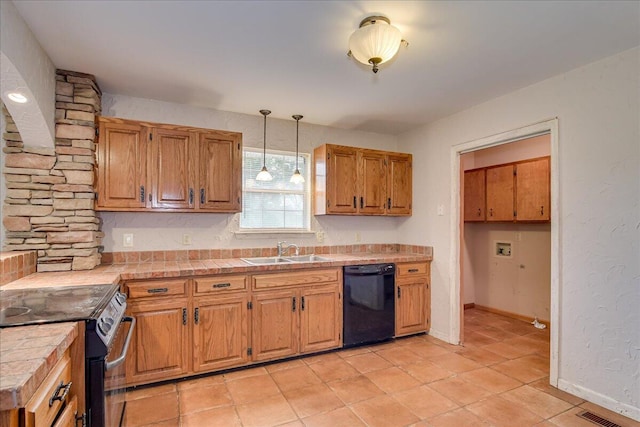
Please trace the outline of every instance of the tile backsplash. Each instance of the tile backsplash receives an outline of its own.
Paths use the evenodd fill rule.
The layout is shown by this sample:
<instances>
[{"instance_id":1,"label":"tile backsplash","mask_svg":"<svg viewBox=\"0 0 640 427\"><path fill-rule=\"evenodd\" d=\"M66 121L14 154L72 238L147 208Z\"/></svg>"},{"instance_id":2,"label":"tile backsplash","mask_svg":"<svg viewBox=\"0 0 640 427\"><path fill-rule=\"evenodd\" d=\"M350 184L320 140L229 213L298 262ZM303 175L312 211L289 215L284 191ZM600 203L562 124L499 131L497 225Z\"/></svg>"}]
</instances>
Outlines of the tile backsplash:
<instances>
[{"instance_id":1,"label":"tile backsplash","mask_svg":"<svg viewBox=\"0 0 640 427\"><path fill-rule=\"evenodd\" d=\"M248 257L276 256L278 250L274 247L265 247L261 248L223 249L152 251L108 252L102 254L102 264L115 264L149 262L166 261L178 261L233 258ZM333 254L368 253L401 253L425 255L431 255L431 247L397 244L357 244L353 245L319 246L305 246L299 248L299 255L316 254L320 255Z\"/></svg>"}]
</instances>

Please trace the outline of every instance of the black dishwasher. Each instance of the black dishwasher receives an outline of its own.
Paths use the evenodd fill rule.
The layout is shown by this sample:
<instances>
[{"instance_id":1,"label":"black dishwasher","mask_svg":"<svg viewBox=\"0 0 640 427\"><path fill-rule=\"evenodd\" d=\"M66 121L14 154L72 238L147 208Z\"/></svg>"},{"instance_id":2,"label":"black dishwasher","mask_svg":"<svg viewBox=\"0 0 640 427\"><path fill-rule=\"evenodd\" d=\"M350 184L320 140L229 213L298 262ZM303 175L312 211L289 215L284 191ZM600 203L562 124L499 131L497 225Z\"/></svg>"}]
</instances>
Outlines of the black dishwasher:
<instances>
[{"instance_id":1,"label":"black dishwasher","mask_svg":"<svg viewBox=\"0 0 640 427\"><path fill-rule=\"evenodd\" d=\"M387 264L374 264L344 267L343 333L343 347L348 347L384 341L393 337L395 332L395 302L394 295L395 273L395 264L385 263Z\"/></svg>"}]
</instances>

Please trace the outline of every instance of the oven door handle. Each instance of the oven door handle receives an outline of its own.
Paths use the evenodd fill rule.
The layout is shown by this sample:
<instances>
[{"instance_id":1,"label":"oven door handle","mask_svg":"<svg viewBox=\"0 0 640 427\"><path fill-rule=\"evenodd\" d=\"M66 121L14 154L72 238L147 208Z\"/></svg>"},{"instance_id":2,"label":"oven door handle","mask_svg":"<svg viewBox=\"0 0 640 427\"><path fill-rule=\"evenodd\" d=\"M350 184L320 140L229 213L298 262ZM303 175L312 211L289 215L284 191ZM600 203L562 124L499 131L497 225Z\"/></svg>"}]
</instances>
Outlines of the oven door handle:
<instances>
[{"instance_id":1,"label":"oven door handle","mask_svg":"<svg viewBox=\"0 0 640 427\"><path fill-rule=\"evenodd\" d=\"M123 363L126 357L135 326L136 321L134 317L126 316L122 318L121 323L127 322L131 323L128 333L124 343L122 352L120 356L112 361L108 362L105 362L105 370L109 370Z\"/></svg>"}]
</instances>

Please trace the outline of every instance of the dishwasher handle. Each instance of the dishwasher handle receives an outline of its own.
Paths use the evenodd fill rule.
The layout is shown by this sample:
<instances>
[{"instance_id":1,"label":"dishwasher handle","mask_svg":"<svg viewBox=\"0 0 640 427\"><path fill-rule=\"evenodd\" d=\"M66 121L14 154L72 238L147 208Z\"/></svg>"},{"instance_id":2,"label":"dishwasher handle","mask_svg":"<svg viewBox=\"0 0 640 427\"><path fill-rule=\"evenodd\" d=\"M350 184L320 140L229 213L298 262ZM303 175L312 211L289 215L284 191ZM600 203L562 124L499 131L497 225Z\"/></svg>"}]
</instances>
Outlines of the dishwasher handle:
<instances>
[{"instance_id":1,"label":"dishwasher handle","mask_svg":"<svg viewBox=\"0 0 640 427\"><path fill-rule=\"evenodd\" d=\"M386 275L395 274L395 264L389 263L385 264L372 264L352 266L344 266L344 275L353 276L363 276L382 275Z\"/></svg>"}]
</instances>

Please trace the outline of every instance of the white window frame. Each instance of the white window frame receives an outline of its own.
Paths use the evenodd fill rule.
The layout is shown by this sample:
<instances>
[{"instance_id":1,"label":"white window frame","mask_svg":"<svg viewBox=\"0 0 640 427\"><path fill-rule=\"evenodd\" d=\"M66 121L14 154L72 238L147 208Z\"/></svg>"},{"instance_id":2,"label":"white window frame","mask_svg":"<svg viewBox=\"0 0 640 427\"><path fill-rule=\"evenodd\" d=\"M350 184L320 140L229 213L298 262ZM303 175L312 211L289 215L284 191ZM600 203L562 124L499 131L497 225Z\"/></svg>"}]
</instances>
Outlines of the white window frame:
<instances>
[{"instance_id":1,"label":"white window frame","mask_svg":"<svg viewBox=\"0 0 640 427\"><path fill-rule=\"evenodd\" d=\"M239 229L235 234L262 234L266 235L275 234L279 235L286 234L301 234L312 233L311 228L311 188L310 184L311 178L311 154L298 151L298 156L304 158L307 165L307 176L303 175L305 180L303 193L305 209L303 213L304 226L301 228L242 228L242 216L244 212L240 213ZM243 147L243 161L242 194L243 206L246 200L245 196L247 192L263 193L294 194L301 194L301 191L285 190L264 190L246 189L244 175L244 159L246 151L258 153L262 154L263 148ZM289 151L267 149L266 154L295 156L295 152Z\"/></svg>"}]
</instances>

